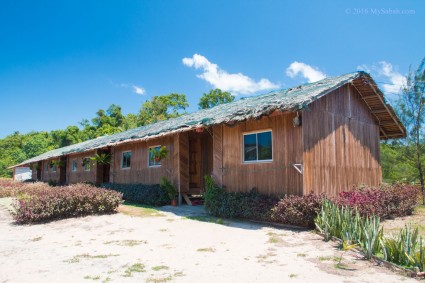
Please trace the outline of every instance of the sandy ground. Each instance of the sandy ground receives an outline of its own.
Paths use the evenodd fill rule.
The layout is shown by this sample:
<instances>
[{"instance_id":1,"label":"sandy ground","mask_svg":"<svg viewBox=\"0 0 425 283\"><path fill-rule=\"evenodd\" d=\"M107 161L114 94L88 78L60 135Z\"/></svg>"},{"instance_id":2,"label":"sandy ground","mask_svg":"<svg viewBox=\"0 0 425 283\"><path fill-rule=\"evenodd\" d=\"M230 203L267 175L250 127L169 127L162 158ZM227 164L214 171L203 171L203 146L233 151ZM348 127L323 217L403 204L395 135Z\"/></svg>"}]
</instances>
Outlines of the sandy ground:
<instances>
[{"instance_id":1,"label":"sandy ground","mask_svg":"<svg viewBox=\"0 0 425 283\"><path fill-rule=\"evenodd\" d=\"M383 225L385 235L391 235L398 236L400 229L405 227L406 224L410 225L411 228L418 228L419 234L423 237L425 237L425 206L419 204L414 211L412 215L402 217L398 217L394 219L388 219L380 223L382 227Z\"/></svg>"},{"instance_id":2,"label":"sandy ground","mask_svg":"<svg viewBox=\"0 0 425 283\"><path fill-rule=\"evenodd\" d=\"M15 224L6 208L0 205L0 282L200 282L418 282L414 279L407 278L361 259L353 251L343 254L342 265L335 265L341 254L333 242L324 243L321 237L311 232L272 228L245 222L216 221L206 218L199 207L194 209L186 208L177 210L168 207L159 216L129 216L122 213L110 215L61 220L45 224L20 226ZM191 219L185 216L191 213L196 214L199 219L213 221L208 222Z\"/></svg>"}]
</instances>

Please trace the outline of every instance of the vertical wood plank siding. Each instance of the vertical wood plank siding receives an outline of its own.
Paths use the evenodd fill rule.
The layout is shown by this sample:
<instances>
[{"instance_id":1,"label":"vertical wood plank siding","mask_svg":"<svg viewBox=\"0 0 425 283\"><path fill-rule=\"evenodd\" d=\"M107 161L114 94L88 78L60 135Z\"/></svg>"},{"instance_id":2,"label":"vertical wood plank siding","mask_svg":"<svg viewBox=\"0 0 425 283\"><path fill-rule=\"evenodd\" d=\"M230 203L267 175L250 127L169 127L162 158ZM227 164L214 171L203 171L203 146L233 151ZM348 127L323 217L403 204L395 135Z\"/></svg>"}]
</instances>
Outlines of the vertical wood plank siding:
<instances>
[{"instance_id":1,"label":"vertical wood plank siding","mask_svg":"<svg viewBox=\"0 0 425 283\"><path fill-rule=\"evenodd\" d=\"M162 176L166 177L170 180L173 180L174 160L175 155L174 152L174 136L170 135L165 137L146 141L127 143L120 145L114 146L112 163L111 164L111 175L114 183L132 183L155 184L159 183ZM148 167L148 148L152 146L164 146L165 145L170 152L166 159L161 160L161 166ZM130 151L132 152L130 168L121 168L122 153L126 151Z\"/></svg>"},{"instance_id":2,"label":"vertical wood plank siding","mask_svg":"<svg viewBox=\"0 0 425 283\"><path fill-rule=\"evenodd\" d=\"M366 184L371 185L377 185L381 183L380 151L379 142L379 128L378 123L356 89L350 85L345 85L311 104L308 110L303 111L304 167L304 194L311 192L319 193L324 192L333 197L341 191L350 189L354 185Z\"/></svg>"},{"instance_id":3,"label":"vertical wood plank siding","mask_svg":"<svg viewBox=\"0 0 425 283\"><path fill-rule=\"evenodd\" d=\"M292 122L297 113L288 113L265 117L259 120L240 123L233 127L225 126L218 126L214 127L214 136L213 141L214 145L213 174L216 181L222 179L222 185L228 191L249 191L254 187L261 193L268 194L281 195L288 194L301 195L303 191L302 175L291 165L295 163L302 163L302 132L301 127L294 127ZM242 159L243 133L262 130L272 130L273 161L245 164ZM220 154L220 134L222 130L222 154Z\"/></svg>"},{"instance_id":4,"label":"vertical wood plank siding","mask_svg":"<svg viewBox=\"0 0 425 283\"><path fill-rule=\"evenodd\" d=\"M223 125L222 125L213 126L213 168L212 177L216 184L221 187L223 186L223 173L222 169L223 165L223 146L222 148L223 142Z\"/></svg>"},{"instance_id":5,"label":"vertical wood plank siding","mask_svg":"<svg viewBox=\"0 0 425 283\"><path fill-rule=\"evenodd\" d=\"M42 177L42 181L46 182L53 181L58 183L60 178L60 168L56 168L56 172L53 172L52 169L49 164L53 161L57 161L60 159L50 159L46 160L43 160L42 163L42 169L41 167L42 172L41 173ZM48 165L48 172L45 171L45 167L47 163Z\"/></svg>"},{"instance_id":6,"label":"vertical wood plank siding","mask_svg":"<svg viewBox=\"0 0 425 283\"><path fill-rule=\"evenodd\" d=\"M90 171L85 171L82 164L84 158L89 158L94 156L95 151L89 151L83 153L77 154L73 154L68 156L67 165L67 175L68 183L71 184L76 183L85 182L96 183L96 173L97 169L94 161L90 161ZM72 172L72 164L73 160L76 160L77 166L76 171Z\"/></svg>"},{"instance_id":7,"label":"vertical wood plank siding","mask_svg":"<svg viewBox=\"0 0 425 283\"><path fill-rule=\"evenodd\" d=\"M189 191L189 141L187 132L183 132L176 135L175 137L178 137L176 144L178 144L179 149L178 154L176 157L178 159L174 162L178 165L178 169L180 192L185 193Z\"/></svg>"}]
</instances>

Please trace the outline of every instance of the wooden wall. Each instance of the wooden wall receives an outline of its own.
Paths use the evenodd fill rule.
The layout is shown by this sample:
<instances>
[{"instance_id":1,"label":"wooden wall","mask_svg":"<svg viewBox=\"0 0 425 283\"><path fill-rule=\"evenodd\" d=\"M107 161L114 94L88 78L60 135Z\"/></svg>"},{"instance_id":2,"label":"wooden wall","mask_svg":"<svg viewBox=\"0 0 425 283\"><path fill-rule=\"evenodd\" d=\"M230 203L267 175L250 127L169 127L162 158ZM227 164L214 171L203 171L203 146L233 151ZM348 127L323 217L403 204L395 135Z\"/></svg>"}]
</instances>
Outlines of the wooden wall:
<instances>
[{"instance_id":1,"label":"wooden wall","mask_svg":"<svg viewBox=\"0 0 425 283\"><path fill-rule=\"evenodd\" d=\"M111 181L115 183L123 183L127 184L131 183L158 184L162 176L164 176L171 180L173 179L174 145L174 136L170 135L170 136L139 142L126 143L121 145L114 146L112 149L111 174ZM153 146L165 145L170 152L168 158L161 160L161 166L153 167L148 167L148 147ZM121 167L121 163L122 153L126 151L132 151L131 163L131 167L123 169Z\"/></svg>"},{"instance_id":2,"label":"wooden wall","mask_svg":"<svg viewBox=\"0 0 425 283\"><path fill-rule=\"evenodd\" d=\"M292 121L296 114L294 113L285 113L287 114L272 115L259 120L240 123L232 127L226 126L217 126L213 127L213 146L214 150L213 159L213 177L217 183L222 184L227 191L249 191L254 187L261 193L278 195L291 194L299 195L303 193L302 175L291 165L295 163L302 163L302 132L301 127L294 127ZM243 146L243 133L267 129L272 129L272 138L273 158L273 162L252 163L248 164L243 162L242 158Z\"/></svg>"},{"instance_id":3,"label":"wooden wall","mask_svg":"<svg viewBox=\"0 0 425 283\"><path fill-rule=\"evenodd\" d=\"M302 116L303 120L304 168L304 194L313 191L317 193L325 192L329 195L334 195L343 190L347 190L354 185L364 184L377 185L381 182L381 176L379 138L379 128L378 123L354 87L349 84L336 90L311 104L308 110L303 111Z\"/></svg>"},{"instance_id":4,"label":"wooden wall","mask_svg":"<svg viewBox=\"0 0 425 283\"><path fill-rule=\"evenodd\" d=\"M53 172L52 168L49 165L48 167L48 171L45 171L45 164L50 164L53 160L57 161L60 159L46 159L48 160L43 160L42 163L41 171L42 181L46 182L53 181L57 182L58 183L60 179L60 168L56 168L56 172Z\"/></svg>"},{"instance_id":5,"label":"wooden wall","mask_svg":"<svg viewBox=\"0 0 425 283\"><path fill-rule=\"evenodd\" d=\"M93 161L91 161L90 165L90 171L85 171L82 164L84 158L89 158L94 156L95 151L90 151L82 153L69 155L67 161L67 183L71 184L76 183L85 182L96 183L96 163ZM72 171L72 160L76 160L77 164L77 168L75 172Z\"/></svg>"},{"instance_id":6,"label":"wooden wall","mask_svg":"<svg viewBox=\"0 0 425 283\"><path fill-rule=\"evenodd\" d=\"M173 144L174 145L173 150L174 150L173 155L173 163L171 164L173 167L173 184L178 191L180 187L180 192L184 193L189 192L189 135L186 131L181 133L178 133L173 136L174 139Z\"/></svg>"}]
</instances>

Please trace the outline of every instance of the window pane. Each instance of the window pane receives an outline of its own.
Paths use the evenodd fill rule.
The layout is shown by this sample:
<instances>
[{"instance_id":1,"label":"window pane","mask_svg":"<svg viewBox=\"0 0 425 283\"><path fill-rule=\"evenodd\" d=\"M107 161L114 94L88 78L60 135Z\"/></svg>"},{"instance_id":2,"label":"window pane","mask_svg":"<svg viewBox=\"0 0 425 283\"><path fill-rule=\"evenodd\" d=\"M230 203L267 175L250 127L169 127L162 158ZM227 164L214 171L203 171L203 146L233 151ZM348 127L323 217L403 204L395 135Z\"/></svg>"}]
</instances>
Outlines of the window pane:
<instances>
[{"instance_id":1,"label":"window pane","mask_svg":"<svg viewBox=\"0 0 425 283\"><path fill-rule=\"evenodd\" d=\"M149 161L149 166L159 166L161 165L161 161L155 161L155 160L152 153L150 149L152 148L149 148L149 155L148 159L149 157L148 163ZM154 150L158 151L160 150L160 146L158 146L154 148L156 149Z\"/></svg>"},{"instance_id":2,"label":"window pane","mask_svg":"<svg viewBox=\"0 0 425 283\"><path fill-rule=\"evenodd\" d=\"M83 159L84 169L86 171L90 171L90 160L89 158L85 158Z\"/></svg>"},{"instance_id":3,"label":"window pane","mask_svg":"<svg viewBox=\"0 0 425 283\"><path fill-rule=\"evenodd\" d=\"M256 134L252 134L248 135L244 135L244 161L253 161L257 160L257 151L256 138Z\"/></svg>"},{"instance_id":4,"label":"window pane","mask_svg":"<svg viewBox=\"0 0 425 283\"><path fill-rule=\"evenodd\" d=\"M262 133L258 133L258 160L271 160L272 158L272 133L270 132L264 132Z\"/></svg>"},{"instance_id":5,"label":"window pane","mask_svg":"<svg viewBox=\"0 0 425 283\"><path fill-rule=\"evenodd\" d=\"M129 168L131 165L131 152L125 152L123 153L122 164L122 168Z\"/></svg>"}]
</instances>

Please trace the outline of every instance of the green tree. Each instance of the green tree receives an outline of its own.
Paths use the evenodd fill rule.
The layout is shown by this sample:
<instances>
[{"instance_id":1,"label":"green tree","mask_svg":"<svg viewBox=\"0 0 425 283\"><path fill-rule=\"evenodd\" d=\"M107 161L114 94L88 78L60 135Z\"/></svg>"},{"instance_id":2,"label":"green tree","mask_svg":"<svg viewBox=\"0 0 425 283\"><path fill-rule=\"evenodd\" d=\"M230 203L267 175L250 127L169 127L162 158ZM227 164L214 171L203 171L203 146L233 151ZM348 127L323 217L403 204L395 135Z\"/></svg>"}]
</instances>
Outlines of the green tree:
<instances>
[{"instance_id":1,"label":"green tree","mask_svg":"<svg viewBox=\"0 0 425 283\"><path fill-rule=\"evenodd\" d=\"M415 172L415 168L411 162L407 162L405 159L404 153L409 150L406 145L396 141L388 141L381 143L381 157L382 177L384 182L389 183L393 183L401 181L404 182L414 182L418 179Z\"/></svg>"},{"instance_id":2,"label":"green tree","mask_svg":"<svg viewBox=\"0 0 425 283\"><path fill-rule=\"evenodd\" d=\"M158 121L165 120L183 115L179 110L185 110L189 105L186 98L185 94L170 93L169 95L155 96L143 103L140 109L138 117L138 125L141 126L147 125Z\"/></svg>"},{"instance_id":3,"label":"green tree","mask_svg":"<svg viewBox=\"0 0 425 283\"><path fill-rule=\"evenodd\" d=\"M227 92L223 92L223 91L217 88L216 89L212 89L209 93L204 93L202 97L200 98L200 102L198 103L199 109L206 109L211 108L220 104L226 103L234 101L235 97L231 93Z\"/></svg>"},{"instance_id":4,"label":"green tree","mask_svg":"<svg viewBox=\"0 0 425 283\"><path fill-rule=\"evenodd\" d=\"M406 85L404 88L398 104L398 113L407 130L407 137L405 141L406 145L404 154L406 161L410 163L414 166L417 179L419 180L421 186L423 197L423 203L425 206L425 184L424 149L424 133L425 111L425 57L420 64L416 71L409 71Z\"/></svg>"},{"instance_id":5,"label":"green tree","mask_svg":"<svg viewBox=\"0 0 425 283\"><path fill-rule=\"evenodd\" d=\"M112 134L120 132L123 130L124 122L125 118L123 114L120 106L113 104L106 110L100 109L96 112L96 117L92 119L93 126L96 128L96 136L100 136L108 134ZM84 126L87 127L87 121L83 119Z\"/></svg>"},{"instance_id":6,"label":"green tree","mask_svg":"<svg viewBox=\"0 0 425 283\"><path fill-rule=\"evenodd\" d=\"M24 141L22 146L22 150L25 155L26 159L28 159L41 154L50 150L51 149L53 149L52 144L52 139L48 132L33 132L29 133L24 136Z\"/></svg>"}]
</instances>

